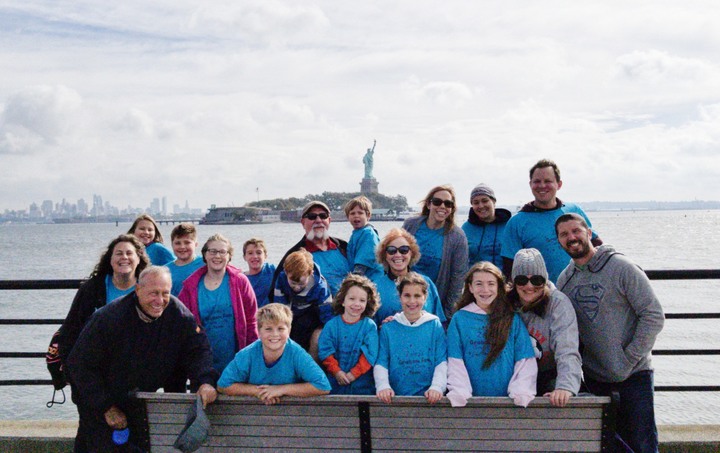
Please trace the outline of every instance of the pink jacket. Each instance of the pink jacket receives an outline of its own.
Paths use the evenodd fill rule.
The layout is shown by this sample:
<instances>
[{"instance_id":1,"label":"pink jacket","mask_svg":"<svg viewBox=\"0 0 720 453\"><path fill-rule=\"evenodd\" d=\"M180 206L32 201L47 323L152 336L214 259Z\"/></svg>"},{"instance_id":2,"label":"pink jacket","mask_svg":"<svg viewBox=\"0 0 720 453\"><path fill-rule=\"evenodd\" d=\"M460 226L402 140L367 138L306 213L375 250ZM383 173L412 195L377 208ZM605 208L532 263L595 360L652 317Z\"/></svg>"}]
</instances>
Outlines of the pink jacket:
<instances>
[{"instance_id":1,"label":"pink jacket","mask_svg":"<svg viewBox=\"0 0 720 453\"><path fill-rule=\"evenodd\" d=\"M251 285L247 277L238 269L228 264L226 271L229 277L230 294L234 317L237 346L237 352L258 339L256 315L257 309L257 301ZM184 281L182 289L178 297L193 314L198 324L202 325L199 314L198 299L198 287L207 271L207 266L203 266L193 273Z\"/></svg>"}]
</instances>

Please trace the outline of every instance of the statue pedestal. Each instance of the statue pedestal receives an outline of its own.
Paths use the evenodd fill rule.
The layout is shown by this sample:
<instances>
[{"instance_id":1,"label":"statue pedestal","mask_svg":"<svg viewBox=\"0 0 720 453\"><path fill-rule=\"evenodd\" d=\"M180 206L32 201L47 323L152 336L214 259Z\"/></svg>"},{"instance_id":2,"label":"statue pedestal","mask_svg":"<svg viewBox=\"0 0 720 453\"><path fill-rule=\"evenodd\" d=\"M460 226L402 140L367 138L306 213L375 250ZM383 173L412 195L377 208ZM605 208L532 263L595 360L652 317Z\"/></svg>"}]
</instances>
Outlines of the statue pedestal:
<instances>
[{"instance_id":1,"label":"statue pedestal","mask_svg":"<svg viewBox=\"0 0 720 453\"><path fill-rule=\"evenodd\" d=\"M363 194L378 193L378 188L379 182L374 178L363 178L360 184L361 186L361 193Z\"/></svg>"}]
</instances>

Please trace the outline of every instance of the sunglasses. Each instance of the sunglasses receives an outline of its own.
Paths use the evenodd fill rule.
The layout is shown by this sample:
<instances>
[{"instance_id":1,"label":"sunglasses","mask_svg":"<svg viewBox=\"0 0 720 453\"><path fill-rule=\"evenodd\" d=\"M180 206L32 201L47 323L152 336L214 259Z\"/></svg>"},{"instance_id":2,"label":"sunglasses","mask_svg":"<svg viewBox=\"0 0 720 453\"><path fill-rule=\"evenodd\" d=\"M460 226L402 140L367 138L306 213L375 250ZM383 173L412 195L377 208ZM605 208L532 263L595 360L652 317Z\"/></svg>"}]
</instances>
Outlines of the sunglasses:
<instances>
[{"instance_id":1,"label":"sunglasses","mask_svg":"<svg viewBox=\"0 0 720 453\"><path fill-rule=\"evenodd\" d=\"M523 275L518 275L513 279L515 286L523 286L530 282L533 286L538 287L545 285L546 281L546 278L540 275L534 275L530 277Z\"/></svg>"},{"instance_id":2,"label":"sunglasses","mask_svg":"<svg viewBox=\"0 0 720 453\"><path fill-rule=\"evenodd\" d=\"M325 220L329 218L329 214L324 212L320 213L309 213L304 215L303 217L308 219L312 221L316 220L318 217L323 220Z\"/></svg>"},{"instance_id":3,"label":"sunglasses","mask_svg":"<svg viewBox=\"0 0 720 453\"><path fill-rule=\"evenodd\" d=\"M399 252L400 254L405 255L409 253L410 249L410 247L406 245L398 247L392 246L387 246L385 250L388 255L394 255Z\"/></svg>"},{"instance_id":4,"label":"sunglasses","mask_svg":"<svg viewBox=\"0 0 720 453\"><path fill-rule=\"evenodd\" d=\"M445 208L453 208L455 204L454 201L450 200L443 200L439 198L435 197L430 200L430 201L433 205L437 207L444 204Z\"/></svg>"}]
</instances>

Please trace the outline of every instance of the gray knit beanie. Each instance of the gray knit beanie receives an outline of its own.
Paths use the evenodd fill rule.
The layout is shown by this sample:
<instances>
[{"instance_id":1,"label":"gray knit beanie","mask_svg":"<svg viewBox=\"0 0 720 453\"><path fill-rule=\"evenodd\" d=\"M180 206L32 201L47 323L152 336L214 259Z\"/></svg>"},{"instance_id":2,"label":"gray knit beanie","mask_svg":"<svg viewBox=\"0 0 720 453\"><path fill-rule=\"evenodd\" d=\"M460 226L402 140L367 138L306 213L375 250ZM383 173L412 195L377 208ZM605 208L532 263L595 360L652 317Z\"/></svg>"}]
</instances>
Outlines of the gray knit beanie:
<instances>
[{"instance_id":1,"label":"gray knit beanie","mask_svg":"<svg viewBox=\"0 0 720 453\"><path fill-rule=\"evenodd\" d=\"M540 252L534 248L520 249L515 255L512 270L512 279L514 280L516 276L521 275L529 276L538 275L543 276L547 281L548 277L548 274L544 260Z\"/></svg>"},{"instance_id":2,"label":"gray knit beanie","mask_svg":"<svg viewBox=\"0 0 720 453\"><path fill-rule=\"evenodd\" d=\"M481 183L475 186L471 192L470 201L472 204L472 199L477 196L484 195L490 198L494 201L497 201L493 190L487 184Z\"/></svg>"}]
</instances>

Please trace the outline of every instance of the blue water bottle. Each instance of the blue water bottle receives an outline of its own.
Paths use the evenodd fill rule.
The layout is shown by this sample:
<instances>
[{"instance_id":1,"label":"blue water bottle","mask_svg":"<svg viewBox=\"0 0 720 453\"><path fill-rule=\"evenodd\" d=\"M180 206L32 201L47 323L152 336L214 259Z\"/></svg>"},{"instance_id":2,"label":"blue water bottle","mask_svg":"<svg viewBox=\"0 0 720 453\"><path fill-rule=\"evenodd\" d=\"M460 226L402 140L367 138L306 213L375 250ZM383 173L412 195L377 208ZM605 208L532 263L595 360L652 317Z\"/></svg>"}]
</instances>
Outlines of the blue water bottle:
<instances>
[{"instance_id":1,"label":"blue water bottle","mask_svg":"<svg viewBox=\"0 0 720 453\"><path fill-rule=\"evenodd\" d=\"M113 442L117 445L123 445L127 443L129 438L129 428L124 428L126 429L118 430L114 430L112 434L112 438Z\"/></svg>"}]
</instances>

